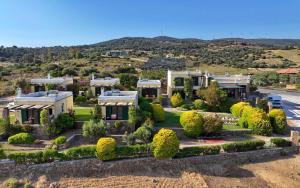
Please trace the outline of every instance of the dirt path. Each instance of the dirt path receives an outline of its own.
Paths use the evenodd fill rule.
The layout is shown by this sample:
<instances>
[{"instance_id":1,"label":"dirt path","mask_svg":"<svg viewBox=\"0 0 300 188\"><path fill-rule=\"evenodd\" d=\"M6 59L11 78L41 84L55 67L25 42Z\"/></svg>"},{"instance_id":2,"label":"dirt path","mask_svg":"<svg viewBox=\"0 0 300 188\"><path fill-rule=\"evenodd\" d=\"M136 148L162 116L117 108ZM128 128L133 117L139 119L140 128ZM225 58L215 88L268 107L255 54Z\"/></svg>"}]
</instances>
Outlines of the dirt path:
<instances>
[{"instance_id":1,"label":"dirt path","mask_svg":"<svg viewBox=\"0 0 300 188\"><path fill-rule=\"evenodd\" d=\"M272 187L284 187L288 188L295 187L300 187L300 155L292 158L285 158L273 161L261 163L249 164L235 167L227 174L224 177L201 174L190 169L182 172L180 176L172 176L177 169L171 169L167 171L162 171L156 174L142 173L138 175L111 176L102 178L62 178L57 182L60 187L132 187L130 188L139 187L208 187L215 188L223 187L221 188L234 187L265 187L263 188Z\"/></svg>"}]
</instances>

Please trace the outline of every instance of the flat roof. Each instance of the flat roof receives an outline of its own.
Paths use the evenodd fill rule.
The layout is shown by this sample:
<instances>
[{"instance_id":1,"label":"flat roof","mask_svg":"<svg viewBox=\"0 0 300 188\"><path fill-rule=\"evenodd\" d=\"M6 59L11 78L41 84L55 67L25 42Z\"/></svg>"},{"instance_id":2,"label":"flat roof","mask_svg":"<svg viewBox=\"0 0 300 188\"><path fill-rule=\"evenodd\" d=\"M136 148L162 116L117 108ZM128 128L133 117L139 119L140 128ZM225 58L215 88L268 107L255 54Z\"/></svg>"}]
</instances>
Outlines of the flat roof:
<instances>
[{"instance_id":1,"label":"flat roof","mask_svg":"<svg viewBox=\"0 0 300 188\"><path fill-rule=\"evenodd\" d=\"M161 86L161 81L159 80L152 80L144 79L140 79L139 81L138 79L137 86L139 88L160 88Z\"/></svg>"},{"instance_id":2,"label":"flat roof","mask_svg":"<svg viewBox=\"0 0 300 188\"><path fill-rule=\"evenodd\" d=\"M31 79L31 84L58 84L63 85L63 84L67 85L69 84L73 84L73 78L71 77L47 77L43 78L35 78Z\"/></svg>"},{"instance_id":3,"label":"flat roof","mask_svg":"<svg viewBox=\"0 0 300 188\"><path fill-rule=\"evenodd\" d=\"M120 80L119 78L115 78L108 77L104 78L97 78L90 80L90 86L113 86L118 85L120 84Z\"/></svg>"},{"instance_id":4,"label":"flat roof","mask_svg":"<svg viewBox=\"0 0 300 188\"><path fill-rule=\"evenodd\" d=\"M27 102L54 102L68 97L73 96L73 93L68 91L62 91L52 90L50 91L43 91L26 94L21 94L20 96L16 96L15 101L17 103L23 103L25 104Z\"/></svg>"}]
</instances>

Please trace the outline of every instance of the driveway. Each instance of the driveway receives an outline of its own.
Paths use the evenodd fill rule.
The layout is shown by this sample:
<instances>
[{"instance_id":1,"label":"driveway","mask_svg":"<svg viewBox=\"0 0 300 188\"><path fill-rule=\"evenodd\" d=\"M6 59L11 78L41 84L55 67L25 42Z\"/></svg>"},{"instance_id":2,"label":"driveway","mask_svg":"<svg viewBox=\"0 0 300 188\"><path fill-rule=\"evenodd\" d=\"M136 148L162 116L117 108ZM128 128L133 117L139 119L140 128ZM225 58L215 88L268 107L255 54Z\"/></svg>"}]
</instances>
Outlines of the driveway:
<instances>
[{"instance_id":1,"label":"driveway","mask_svg":"<svg viewBox=\"0 0 300 188\"><path fill-rule=\"evenodd\" d=\"M283 108L287 116L289 126L293 129L299 131L300 131L300 93L298 92L283 91L279 90L267 89L258 89L258 91L262 93L269 94L278 95L282 97Z\"/></svg>"}]
</instances>

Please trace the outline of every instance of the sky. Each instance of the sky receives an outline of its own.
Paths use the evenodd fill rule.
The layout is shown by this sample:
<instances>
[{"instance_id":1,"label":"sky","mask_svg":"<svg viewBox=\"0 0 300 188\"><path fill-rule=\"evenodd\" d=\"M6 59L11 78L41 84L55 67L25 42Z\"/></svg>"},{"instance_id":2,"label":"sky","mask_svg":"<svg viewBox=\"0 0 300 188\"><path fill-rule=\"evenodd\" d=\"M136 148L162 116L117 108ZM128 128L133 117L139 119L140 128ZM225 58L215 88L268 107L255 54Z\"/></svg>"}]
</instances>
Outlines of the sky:
<instances>
[{"instance_id":1,"label":"sky","mask_svg":"<svg viewBox=\"0 0 300 188\"><path fill-rule=\"evenodd\" d=\"M143 37L168 36L180 38L192 38L209 39L239 37L244 38L300 38L300 0L1 0L0 5L0 45L9 46L13 45L27 47L55 46L60 45L64 46L90 44L112 39L124 37Z\"/></svg>"}]
</instances>

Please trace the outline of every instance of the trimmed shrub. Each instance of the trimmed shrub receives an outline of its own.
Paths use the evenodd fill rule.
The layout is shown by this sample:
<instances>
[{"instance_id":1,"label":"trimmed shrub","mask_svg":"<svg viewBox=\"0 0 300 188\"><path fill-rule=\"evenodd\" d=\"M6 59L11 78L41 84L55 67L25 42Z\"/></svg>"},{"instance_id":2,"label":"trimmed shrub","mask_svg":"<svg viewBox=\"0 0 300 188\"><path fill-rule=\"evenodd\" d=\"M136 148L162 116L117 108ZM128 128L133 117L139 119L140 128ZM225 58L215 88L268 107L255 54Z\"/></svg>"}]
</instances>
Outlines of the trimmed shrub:
<instances>
[{"instance_id":1,"label":"trimmed shrub","mask_svg":"<svg viewBox=\"0 0 300 188\"><path fill-rule=\"evenodd\" d=\"M64 152L66 157L66 158L71 159L75 159L88 158L92 158L96 157L95 152L96 154L96 146L81 146L77 147L74 147L69 149Z\"/></svg>"},{"instance_id":2,"label":"trimmed shrub","mask_svg":"<svg viewBox=\"0 0 300 188\"><path fill-rule=\"evenodd\" d=\"M135 138L140 140L144 143L149 143L151 141L152 135L153 130L149 127L146 126L142 126L138 128L134 133Z\"/></svg>"},{"instance_id":3,"label":"trimmed shrub","mask_svg":"<svg viewBox=\"0 0 300 188\"><path fill-rule=\"evenodd\" d=\"M181 149L179 149L179 151L176 155L177 158L189 157L191 156L208 155L216 155L220 153L221 147L219 146L202 146L198 147L189 147Z\"/></svg>"},{"instance_id":4,"label":"trimmed shrub","mask_svg":"<svg viewBox=\"0 0 300 188\"><path fill-rule=\"evenodd\" d=\"M248 122L247 124L248 119L248 116L256 109L251 106L244 106L243 109L242 114L238 122L238 125L243 128L248 128Z\"/></svg>"},{"instance_id":5,"label":"trimmed shrub","mask_svg":"<svg viewBox=\"0 0 300 188\"><path fill-rule=\"evenodd\" d=\"M152 106L148 100L144 99L140 99L141 101L139 104L140 110L152 113L153 109L152 111Z\"/></svg>"},{"instance_id":6,"label":"trimmed shrub","mask_svg":"<svg viewBox=\"0 0 300 188\"><path fill-rule=\"evenodd\" d=\"M261 140L253 140L249 141L245 141L230 143L221 145L224 150L225 151L230 153L233 152L242 152L254 150L260 149L264 147L265 142Z\"/></svg>"},{"instance_id":7,"label":"trimmed shrub","mask_svg":"<svg viewBox=\"0 0 300 188\"><path fill-rule=\"evenodd\" d=\"M273 109L269 112L269 116L272 127L273 127L273 131L278 134L282 134L286 131L287 125L286 115L284 111L281 109Z\"/></svg>"},{"instance_id":8,"label":"trimmed shrub","mask_svg":"<svg viewBox=\"0 0 300 188\"><path fill-rule=\"evenodd\" d=\"M155 158L160 159L171 158L175 156L179 149L179 141L176 135L175 131L169 129L165 129L163 128L154 136L153 141L151 144L151 148L154 156Z\"/></svg>"},{"instance_id":9,"label":"trimmed shrub","mask_svg":"<svg viewBox=\"0 0 300 188\"><path fill-rule=\"evenodd\" d=\"M122 142L124 142L128 145L132 145L135 144L136 137L135 137L134 133L129 133L126 131L124 135L122 137Z\"/></svg>"},{"instance_id":10,"label":"trimmed shrub","mask_svg":"<svg viewBox=\"0 0 300 188\"><path fill-rule=\"evenodd\" d=\"M196 110L200 110L203 109L204 105L204 101L200 99L196 99L193 103L194 107Z\"/></svg>"},{"instance_id":11,"label":"trimmed shrub","mask_svg":"<svg viewBox=\"0 0 300 188\"><path fill-rule=\"evenodd\" d=\"M231 106L230 111L234 117L241 117L243 112L244 107L246 106L250 106L251 105L247 102L239 102Z\"/></svg>"},{"instance_id":12,"label":"trimmed shrub","mask_svg":"<svg viewBox=\"0 0 300 188\"><path fill-rule=\"evenodd\" d=\"M45 126L49 126L49 113L47 109L43 109L40 113L40 121L41 125L47 127Z\"/></svg>"},{"instance_id":13,"label":"trimmed shrub","mask_svg":"<svg viewBox=\"0 0 300 188\"><path fill-rule=\"evenodd\" d=\"M31 134L27 133L18 133L18 134L11 136L8 138L8 144L33 144L35 139L34 138Z\"/></svg>"},{"instance_id":14,"label":"trimmed shrub","mask_svg":"<svg viewBox=\"0 0 300 188\"><path fill-rule=\"evenodd\" d=\"M250 128L254 134L261 135L270 136L272 133L272 127L270 123L269 118L266 113L263 110L255 108L254 109L251 113L247 118L248 129L249 128Z\"/></svg>"},{"instance_id":15,"label":"trimmed shrub","mask_svg":"<svg viewBox=\"0 0 300 188\"><path fill-rule=\"evenodd\" d=\"M189 111L181 114L180 119L180 123L183 128L184 132L185 135L192 138L196 138L201 134L204 132L203 123L203 116L195 111Z\"/></svg>"},{"instance_id":16,"label":"trimmed shrub","mask_svg":"<svg viewBox=\"0 0 300 188\"><path fill-rule=\"evenodd\" d=\"M145 144L143 145L135 144L137 145L127 146L120 146L116 148L116 157L120 159L125 158L141 157L145 157L149 155L149 153L150 145Z\"/></svg>"},{"instance_id":17,"label":"trimmed shrub","mask_svg":"<svg viewBox=\"0 0 300 188\"><path fill-rule=\"evenodd\" d=\"M116 148L117 144L115 139L114 138L106 137L104 138L100 138L97 143L96 148L97 157L101 160L103 161L115 159L116 155Z\"/></svg>"},{"instance_id":18,"label":"trimmed shrub","mask_svg":"<svg viewBox=\"0 0 300 188\"><path fill-rule=\"evenodd\" d=\"M60 136L56 138L55 138L53 142L57 145L60 145L65 143L67 139L66 138L65 136Z\"/></svg>"},{"instance_id":19,"label":"trimmed shrub","mask_svg":"<svg viewBox=\"0 0 300 188\"><path fill-rule=\"evenodd\" d=\"M220 132L222 130L224 122L222 121L221 117L220 117L217 115L206 115L208 116L204 116L203 120L204 120L203 126L205 135L206 134L211 134Z\"/></svg>"},{"instance_id":20,"label":"trimmed shrub","mask_svg":"<svg viewBox=\"0 0 300 188\"><path fill-rule=\"evenodd\" d=\"M153 113L153 117L155 122L160 122L165 121L165 112L163 108L160 104L152 104Z\"/></svg>"},{"instance_id":21,"label":"trimmed shrub","mask_svg":"<svg viewBox=\"0 0 300 188\"><path fill-rule=\"evenodd\" d=\"M270 139L270 142L276 146L277 147L288 147L292 145L292 142L288 140L281 138L274 138Z\"/></svg>"},{"instance_id":22,"label":"trimmed shrub","mask_svg":"<svg viewBox=\"0 0 300 188\"><path fill-rule=\"evenodd\" d=\"M87 102L87 98L84 96L77 96L75 100L77 103L86 103Z\"/></svg>"},{"instance_id":23,"label":"trimmed shrub","mask_svg":"<svg viewBox=\"0 0 300 188\"><path fill-rule=\"evenodd\" d=\"M182 98L183 97L179 94L181 93L176 93L171 97L170 101L172 106L174 107L178 107L182 105L184 101Z\"/></svg>"},{"instance_id":24,"label":"trimmed shrub","mask_svg":"<svg viewBox=\"0 0 300 188\"><path fill-rule=\"evenodd\" d=\"M135 110L135 107L129 107L128 114L128 123L131 125L135 126L138 120L136 108Z\"/></svg>"}]
</instances>

